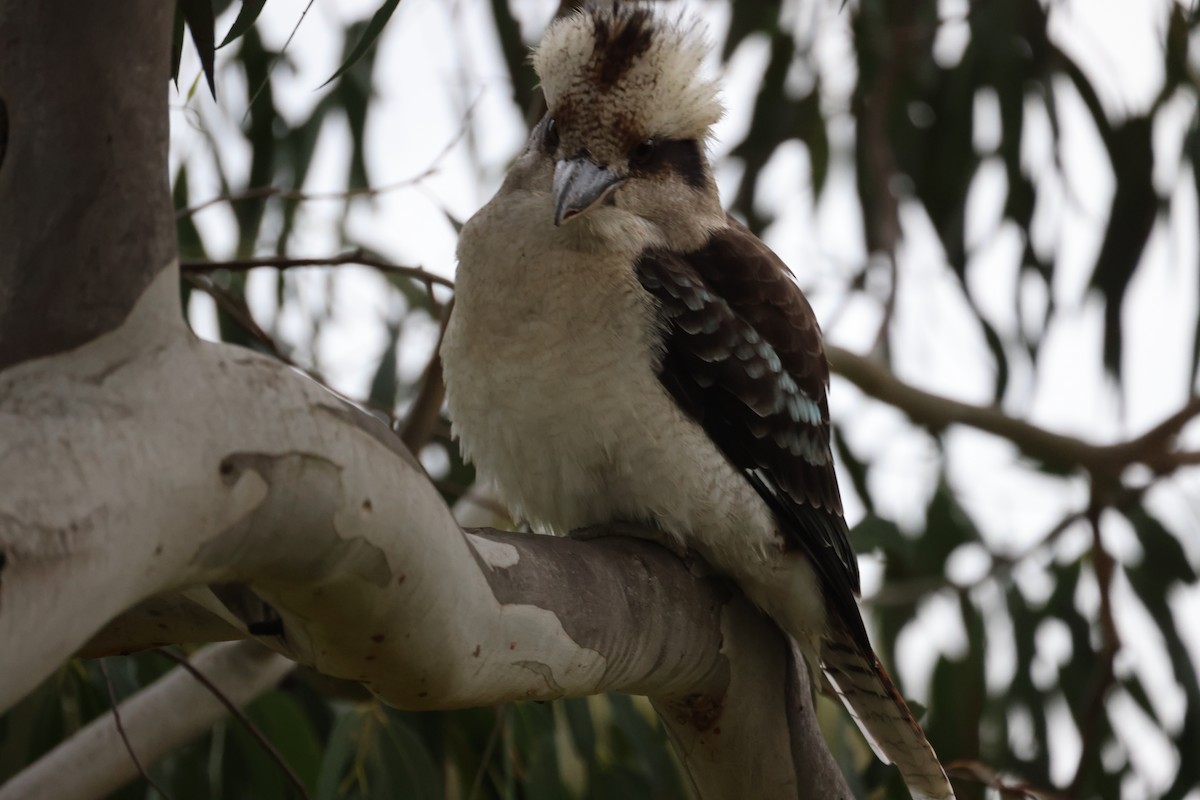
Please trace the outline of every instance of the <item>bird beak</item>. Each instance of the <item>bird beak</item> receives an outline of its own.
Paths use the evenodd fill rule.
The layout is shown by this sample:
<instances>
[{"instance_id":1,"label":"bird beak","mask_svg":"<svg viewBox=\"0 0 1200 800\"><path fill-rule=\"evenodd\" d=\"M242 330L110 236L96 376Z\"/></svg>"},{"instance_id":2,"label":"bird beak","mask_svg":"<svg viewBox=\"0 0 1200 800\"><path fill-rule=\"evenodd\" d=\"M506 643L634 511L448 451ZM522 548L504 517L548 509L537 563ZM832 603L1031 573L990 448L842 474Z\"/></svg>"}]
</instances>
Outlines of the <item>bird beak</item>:
<instances>
[{"instance_id":1,"label":"bird beak","mask_svg":"<svg viewBox=\"0 0 1200 800\"><path fill-rule=\"evenodd\" d=\"M606 168L597 165L589 158L582 156L561 161L556 163L553 181L553 190L555 202L555 226L580 215L601 204L624 180Z\"/></svg>"}]
</instances>

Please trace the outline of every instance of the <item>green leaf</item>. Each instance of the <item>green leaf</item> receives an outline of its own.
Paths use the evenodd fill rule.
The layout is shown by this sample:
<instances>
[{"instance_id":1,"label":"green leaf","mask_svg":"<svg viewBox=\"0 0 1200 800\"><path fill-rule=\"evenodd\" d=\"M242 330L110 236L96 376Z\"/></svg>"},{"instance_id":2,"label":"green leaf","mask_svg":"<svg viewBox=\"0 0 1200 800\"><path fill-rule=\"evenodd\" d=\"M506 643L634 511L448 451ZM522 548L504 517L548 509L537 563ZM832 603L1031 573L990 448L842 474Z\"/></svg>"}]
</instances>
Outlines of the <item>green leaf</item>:
<instances>
[{"instance_id":1,"label":"green leaf","mask_svg":"<svg viewBox=\"0 0 1200 800\"><path fill-rule=\"evenodd\" d=\"M214 14L212 0L178 0L178 7L181 11L189 29L211 92L214 99L216 99L214 62L215 58L214 33Z\"/></svg>"},{"instance_id":2,"label":"green leaf","mask_svg":"<svg viewBox=\"0 0 1200 800\"><path fill-rule=\"evenodd\" d=\"M669 749L664 729L656 716L648 715L638 708L633 698L620 694L609 694L608 698L613 712L615 768L619 764L624 770L610 770L610 775L621 782L633 781L641 785L640 790L633 792L633 796L683 800L687 796Z\"/></svg>"},{"instance_id":3,"label":"green leaf","mask_svg":"<svg viewBox=\"0 0 1200 800\"><path fill-rule=\"evenodd\" d=\"M330 111L336 109L333 96L327 96L317 103L308 119L290 129L278 143L278 159L288 166L289 173L282 181L298 190L304 185L324 125ZM276 239L276 253L283 254L288 252L288 241L294 229L298 203L286 201L281 204L283 217L279 234Z\"/></svg>"},{"instance_id":4,"label":"green leaf","mask_svg":"<svg viewBox=\"0 0 1200 800\"><path fill-rule=\"evenodd\" d=\"M380 791L382 787L371 784L372 795L382 797L403 797L415 800L441 800L444 796L440 770L425 741L397 714L389 710L386 714L386 722L383 727L384 735L377 740L377 766L376 771L394 788L391 793Z\"/></svg>"},{"instance_id":5,"label":"green leaf","mask_svg":"<svg viewBox=\"0 0 1200 800\"><path fill-rule=\"evenodd\" d=\"M300 704L285 691L273 691L259 698L247 708L247 713L311 793L316 787L323 748L315 730ZM282 775L282 769L273 763L265 769L273 769ZM260 747L255 741L251 746ZM290 781L285 782L291 787Z\"/></svg>"},{"instance_id":6,"label":"green leaf","mask_svg":"<svg viewBox=\"0 0 1200 800\"><path fill-rule=\"evenodd\" d=\"M491 8L502 55L510 76L514 101L518 109L528 112L534 108L535 100L539 97L537 93L538 81L528 56L528 48L521 37L520 25L510 9L510 4L504 0L491 0ZM539 109L544 111L546 103L542 102Z\"/></svg>"},{"instance_id":7,"label":"green leaf","mask_svg":"<svg viewBox=\"0 0 1200 800\"><path fill-rule=\"evenodd\" d=\"M1159 199L1153 184L1153 118L1146 116L1131 117L1112 129L1105 142L1116 180L1116 186L1111 205L1108 223L1090 283L1091 287L1099 289L1105 299L1105 321L1103 358L1106 369L1119 380L1121 376L1121 354L1123 338L1121 311L1125 294L1154 225L1159 209Z\"/></svg>"},{"instance_id":8,"label":"green leaf","mask_svg":"<svg viewBox=\"0 0 1200 800\"><path fill-rule=\"evenodd\" d=\"M939 576L943 574L944 564L952 552L962 544L980 540L978 530L958 501L949 485L942 481L938 486L926 511L926 529L918 544L918 562L922 572Z\"/></svg>"},{"instance_id":9,"label":"green leaf","mask_svg":"<svg viewBox=\"0 0 1200 800\"><path fill-rule=\"evenodd\" d=\"M336 800L341 796L340 789L343 776L351 763L359 746L359 740L362 733L364 716L357 708L345 711L339 716L327 741L318 776L315 800Z\"/></svg>"},{"instance_id":10,"label":"green leaf","mask_svg":"<svg viewBox=\"0 0 1200 800\"><path fill-rule=\"evenodd\" d=\"M1165 526L1142 506L1135 506L1123 512L1134 528L1144 552L1142 564L1129 572L1145 570L1154 575L1154 580L1165 585L1176 583L1191 584L1197 580L1197 573L1190 563L1181 543Z\"/></svg>"},{"instance_id":11,"label":"green leaf","mask_svg":"<svg viewBox=\"0 0 1200 800\"><path fill-rule=\"evenodd\" d=\"M878 550L884 552L890 566L893 561L902 562L911 558L913 548L911 540L906 537L895 523L874 513L868 513L852 530L852 540L857 551L863 553Z\"/></svg>"},{"instance_id":12,"label":"green leaf","mask_svg":"<svg viewBox=\"0 0 1200 800\"><path fill-rule=\"evenodd\" d=\"M863 504L867 514L875 514L875 507L867 483L867 465L856 457L843 436L840 426L835 424L832 428L832 443L835 451L845 466L855 492Z\"/></svg>"},{"instance_id":13,"label":"green leaf","mask_svg":"<svg viewBox=\"0 0 1200 800\"><path fill-rule=\"evenodd\" d=\"M586 758L595 752L596 746L596 737L595 730L587 698L569 698L561 701L573 742L577 750Z\"/></svg>"},{"instance_id":14,"label":"green leaf","mask_svg":"<svg viewBox=\"0 0 1200 800\"><path fill-rule=\"evenodd\" d=\"M1191 126L1184 142L1184 156L1191 166L1191 172L1192 182L1197 192L1200 192L1200 110L1192 119ZM1194 386L1200 373L1200 313L1198 312L1193 339L1191 367L1188 385Z\"/></svg>"},{"instance_id":15,"label":"green leaf","mask_svg":"<svg viewBox=\"0 0 1200 800\"><path fill-rule=\"evenodd\" d=\"M987 345L992 355L996 368L996 375L993 394L993 401L997 406L1001 403L1007 388L1009 377L1009 369L1007 356L1001 338L992 325L976 310L976 318L982 327ZM975 304L971 302L972 308L975 309Z\"/></svg>"},{"instance_id":16,"label":"green leaf","mask_svg":"<svg viewBox=\"0 0 1200 800\"><path fill-rule=\"evenodd\" d=\"M1168 100L1180 86L1190 82L1188 63L1189 35L1187 13L1182 5L1173 4L1165 39L1165 78L1163 86L1155 103L1156 107Z\"/></svg>"},{"instance_id":17,"label":"green leaf","mask_svg":"<svg viewBox=\"0 0 1200 800\"><path fill-rule=\"evenodd\" d=\"M261 12L266 0L242 0L242 4L237 17L223 40L216 48L219 49L224 47L247 32L254 24Z\"/></svg>"},{"instance_id":18,"label":"green leaf","mask_svg":"<svg viewBox=\"0 0 1200 800\"><path fill-rule=\"evenodd\" d=\"M759 234L769 221L757 213L753 200L761 172L780 143L797 136L798 103L787 96L786 80L795 55L795 42L791 35L777 30L772 36L770 46L770 58L761 82L753 113L750 129L745 139L735 147L731 155L742 160L745 166L740 186L731 206L745 218L748 227ZM816 178L817 159L810 144L810 157Z\"/></svg>"},{"instance_id":19,"label":"green leaf","mask_svg":"<svg viewBox=\"0 0 1200 800\"><path fill-rule=\"evenodd\" d=\"M178 90L178 75L180 67L185 25L183 13L181 8L177 3L172 32L171 58L170 77L176 84Z\"/></svg>"},{"instance_id":20,"label":"green leaf","mask_svg":"<svg viewBox=\"0 0 1200 800\"><path fill-rule=\"evenodd\" d=\"M761 32L772 33L777 30L781 3L777 0L766 2L750 2L730 3L731 18L727 37L722 49L722 60L726 62L740 44L749 36Z\"/></svg>"},{"instance_id":21,"label":"green leaf","mask_svg":"<svg viewBox=\"0 0 1200 800\"><path fill-rule=\"evenodd\" d=\"M333 75L320 86L327 85L340 76L363 56L375 42L399 4L400 0L385 0L382 6L376 11L359 40L349 55Z\"/></svg>"},{"instance_id":22,"label":"green leaf","mask_svg":"<svg viewBox=\"0 0 1200 800\"><path fill-rule=\"evenodd\" d=\"M259 187L271 185L276 173L278 148L275 133L275 126L280 120L275 106L270 74L272 55L265 49L256 29L251 27L243 37L239 60L244 70L247 87L259 87L249 109L249 126L245 133L251 147L251 162L245 185L249 187ZM239 257L249 257L254 253L266 208L266 199L251 199L234 204L233 209L238 225L237 253Z\"/></svg>"},{"instance_id":23,"label":"green leaf","mask_svg":"<svg viewBox=\"0 0 1200 800\"><path fill-rule=\"evenodd\" d=\"M392 411L396 406L398 386L397 373L397 350L400 327L396 324L390 324L388 331L388 343L383 353L370 386L368 401L372 407Z\"/></svg>"},{"instance_id":24,"label":"green leaf","mask_svg":"<svg viewBox=\"0 0 1200 800\"><path fill-rule=\"evenodd\" d=\"M371 186L366 164L365 141L366 119L370 109L370 86L368 81L355 78L353 73L340 83L335 93L340 103L350 129L351 141L351 156L348 182L350 186Z\"/></svg>"}]
</instances>

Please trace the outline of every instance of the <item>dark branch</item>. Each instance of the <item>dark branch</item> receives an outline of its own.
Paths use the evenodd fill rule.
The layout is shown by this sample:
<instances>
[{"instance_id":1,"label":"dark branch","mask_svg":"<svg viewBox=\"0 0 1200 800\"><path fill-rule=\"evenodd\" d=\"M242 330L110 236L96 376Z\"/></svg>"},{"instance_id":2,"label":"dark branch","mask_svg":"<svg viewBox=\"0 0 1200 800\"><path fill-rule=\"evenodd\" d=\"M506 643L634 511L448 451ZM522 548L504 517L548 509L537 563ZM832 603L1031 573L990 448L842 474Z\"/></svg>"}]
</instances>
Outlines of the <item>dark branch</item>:
<instances>
[{"instance_id":1,"label":"dark branch","mask_svg":"<svg viewBox=\"0 0 1200 800\"><path fill-rule=\"evenodd\" d=\"M207 689L243 726L247 731L279 766L303 800L310 800L310 795L305 785L287 763L283 757L266 736L226 694L203 674L187 657L165 648L159 648L157 652L174 662L190 674L193 678Z\"/></svg>"},{"instance_id":2,"label":"dark branch","mask_svg":"<svg viewBox=\"0 0 1200 800\"><path fill-rule=\"evenodd\" d=\"M122 719L114 687L107 666L105 659L99 659L97 663L104 678L113 716L114 724L121 740L132 761L141 777L162 796L170 800L171 795L162 788L149 774L140 760L127 735Z\"/></svg>"},{"instance_id":3,"label":"dark branch","mask_svg":"<svg viewBox=\"0 0 1200 800\"><path fill-rule=\"evenodd\" d=\"M1195 454L1169 451L1172 437L1190 420L1200 413L1200 398L1193 398L1181 409L1145 434L1129 441L1106 445L1093 444L1080 439L1052 432L1005 414L996 407L973 405L931 393L905 383L871 360L835 346L826 346L831 369L854 384L866 394L904 412L913 422L937 432L957 423L994 434L1010 441L1028 457L1059 468L1085 470L1107 493L1119 486L1121 473L1132 464L1145 464L1160 474L1166 474L1181 466L1195 462Z\"/></svg>"},{"instance_id":4,"label":"dark branch","mask_svg":"<svg viewBox=\"0 0 1200 800\"><path fill-rule=\"evenodd\" d=\"M282 270L319 266L336 266L353 264L371 267L381 272L406 277L428 285L434 284L453 289L453 281L420 268L396 265L386 261L368 256L358 249L347 253L332 256L311 258L265 257L224 261L183 261L180 269L185 273L206 273L218 270L243 271L258 268L272 268Z\"/></svg>"}]
</instances>

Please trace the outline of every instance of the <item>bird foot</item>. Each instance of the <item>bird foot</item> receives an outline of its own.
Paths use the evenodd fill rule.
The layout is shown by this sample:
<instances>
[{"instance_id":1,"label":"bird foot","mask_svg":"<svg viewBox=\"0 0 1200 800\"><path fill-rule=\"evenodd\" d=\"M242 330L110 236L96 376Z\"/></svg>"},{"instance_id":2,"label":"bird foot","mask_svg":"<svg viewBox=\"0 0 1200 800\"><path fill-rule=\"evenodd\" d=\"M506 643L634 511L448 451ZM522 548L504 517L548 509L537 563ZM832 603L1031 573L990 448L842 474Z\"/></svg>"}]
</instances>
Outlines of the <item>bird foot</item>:
<instances>
[{"instance_id":1,"label":"bird foot","mask_svg":"<svg viewBox=\"0 0 1200 800\"><path fill-rule=\"evenodd\" d=\"M575 540L584 541L617 536L626 536L634 538L653 539L653 530L646 526L625 522L617 521L609 523L587 526L569 531L565 537Z\"/></svg>"},{"instance_id":2,"label":"bird foot","mask_svg":"<svg viewBox=\"0 0 1200 800\"><path fill-rule=\"evenodd\" d=\"M699 554L683 545L677 538L658 528L652 526L618 521L610 523L583 527L571 531L567 534L567 538L581 541L585 541L614 536L624 536L652 541L668 550L683 562L693 576L699 578L711 577L716 573Z\"/></svg>"}]
</instances>

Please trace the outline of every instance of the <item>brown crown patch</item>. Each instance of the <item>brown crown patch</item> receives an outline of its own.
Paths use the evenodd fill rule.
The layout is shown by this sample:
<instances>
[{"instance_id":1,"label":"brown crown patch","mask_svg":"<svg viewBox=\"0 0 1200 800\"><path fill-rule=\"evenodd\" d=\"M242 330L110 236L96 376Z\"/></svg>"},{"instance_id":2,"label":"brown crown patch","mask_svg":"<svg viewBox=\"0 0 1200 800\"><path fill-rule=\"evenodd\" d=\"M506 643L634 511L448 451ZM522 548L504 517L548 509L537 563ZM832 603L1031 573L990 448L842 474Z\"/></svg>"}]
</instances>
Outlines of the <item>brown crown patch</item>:
<instances>
[{"instance_id":1,"label":"brown crown patch","mask_svg":"<svg viewBox=\"0 0 1200 800\"><path fill-rule=\"evenodd\" d=\"M649 49L654 35L654 19L650 11L643 8L631 8L615 2L610 13L593 9L594 39L593 61L597 80L601 87L612 87L633 66L637 59Z\"/></svg>"}]
</instances>

